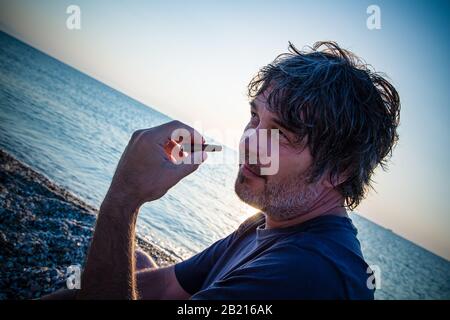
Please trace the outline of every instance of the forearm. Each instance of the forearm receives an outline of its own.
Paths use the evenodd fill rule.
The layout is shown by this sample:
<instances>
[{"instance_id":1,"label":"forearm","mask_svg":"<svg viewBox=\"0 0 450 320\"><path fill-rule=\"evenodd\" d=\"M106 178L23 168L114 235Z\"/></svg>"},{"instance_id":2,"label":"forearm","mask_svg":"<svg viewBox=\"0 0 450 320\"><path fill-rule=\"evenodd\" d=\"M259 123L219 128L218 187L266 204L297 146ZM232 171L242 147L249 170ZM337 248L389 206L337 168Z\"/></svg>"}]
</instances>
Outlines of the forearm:
<instances>
[{"instance_id":1,"label":"forearm","mask_svg":"<svg viewBox=\"0 0 450 320\"><path fill-rule=\"evenodd\" d=\"M135 228L137 213L137 208L129 206L118 205L118 203L106 197L100 209L98 216L94 234L84 271L81 280L81 288L77 296L80 299L136 299L136 281L134 272L135 261L134 257L135 235Z\"/></svg>"}]
</instances>

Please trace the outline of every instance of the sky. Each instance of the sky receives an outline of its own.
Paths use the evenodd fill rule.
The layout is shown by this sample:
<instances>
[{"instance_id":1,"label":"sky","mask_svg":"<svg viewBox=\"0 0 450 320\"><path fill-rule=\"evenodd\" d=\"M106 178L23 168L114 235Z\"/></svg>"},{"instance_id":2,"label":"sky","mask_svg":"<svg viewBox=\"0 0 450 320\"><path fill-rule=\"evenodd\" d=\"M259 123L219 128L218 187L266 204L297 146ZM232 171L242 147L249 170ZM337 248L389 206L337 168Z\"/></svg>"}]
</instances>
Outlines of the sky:
<instances>
[{"instance_id":1,"label":"sky","mask_svg":"<svg viewBox=\"0 0 450 320\"><path fill-rule=\"evenodd\" d=\"M0 29L153 108L191 125L201 124L205 133L231 146L234 142L227 140L228 135L240 133L248 120L249 111L246 87L252 76L262 67L287 50L288 40L301 48L320 40L333 40L360 56L377 70L385 72L399 91L402 105L399 143L391 160L388 172L376 170L374 189L357 209L365 217L450 260L449 132L450 26L450 1L223 1L106 1L0 0ZM81 30L69 30L66 26L67 15L66 10L69 5L78 5L81 10ZM366 25L368 5L379 5L381 16L381 29L369 30Z\"/></svg>"}]
</instances>

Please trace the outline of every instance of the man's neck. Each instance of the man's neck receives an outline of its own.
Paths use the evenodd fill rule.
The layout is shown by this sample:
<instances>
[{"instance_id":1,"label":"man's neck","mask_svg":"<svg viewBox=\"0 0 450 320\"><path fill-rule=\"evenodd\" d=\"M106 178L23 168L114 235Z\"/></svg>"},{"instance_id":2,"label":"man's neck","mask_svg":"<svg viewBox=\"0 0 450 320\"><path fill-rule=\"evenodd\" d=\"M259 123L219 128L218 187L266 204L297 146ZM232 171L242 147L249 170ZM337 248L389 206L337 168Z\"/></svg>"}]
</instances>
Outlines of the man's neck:
<instances>
[{"instance_id":1,"label":"man's neck","mask_svg":"<svg viewBox=\"0 0 450 320\"><path fill-rule=\"evenodd\" d=\"M339 216L344 217L348 217L347 212L344 206L344 200L340 194L334 190L320 198L317 204L311 207L311 209L307 212L302 213L290 219L282 220L276 220L271 218L269 214L265 214L266 218L265 229L270 229L290 227L290 226L297 225L320 216L331 215Z\"/></svg>"}]
</instances>

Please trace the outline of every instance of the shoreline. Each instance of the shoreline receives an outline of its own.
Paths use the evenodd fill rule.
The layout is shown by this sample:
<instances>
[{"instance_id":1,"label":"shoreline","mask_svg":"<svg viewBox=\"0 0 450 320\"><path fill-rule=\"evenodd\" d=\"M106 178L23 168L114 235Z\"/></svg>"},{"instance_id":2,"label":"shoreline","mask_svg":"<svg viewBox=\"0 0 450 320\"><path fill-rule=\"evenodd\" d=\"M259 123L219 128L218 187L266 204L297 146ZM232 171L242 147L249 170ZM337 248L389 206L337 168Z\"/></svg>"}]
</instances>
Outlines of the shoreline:
<instances>
[{"instance_id":1,"label":"shoreline","mask_svg":"<svg viewBox=\"0 0 450 320\"><path fill-rule=\"evenodd\" d=\"M59 186L43 175L16 159L4 150L0 148L0 300L7 299L34 299L62 288L66 286L66 270L69 265L83 265L93 232L97 213L97 209L81 200L69 191ZM137 245L152 257L159 266L165 266L176 263L179 259L165 250L137 236Z\"/></svg>"}]
</instances>

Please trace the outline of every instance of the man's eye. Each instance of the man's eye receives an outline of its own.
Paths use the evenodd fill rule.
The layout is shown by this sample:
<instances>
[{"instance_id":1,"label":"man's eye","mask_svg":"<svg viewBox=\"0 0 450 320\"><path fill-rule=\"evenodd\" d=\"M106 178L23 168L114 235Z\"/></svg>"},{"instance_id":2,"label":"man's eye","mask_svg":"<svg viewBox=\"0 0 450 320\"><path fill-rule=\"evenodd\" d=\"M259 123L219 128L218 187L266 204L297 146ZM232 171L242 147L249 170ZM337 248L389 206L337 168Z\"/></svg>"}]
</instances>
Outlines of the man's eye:
<instances>
[{"instance_id":1,"label":"man's eye","mask_svg":"<svg viewBox=\"0 0 450 320\"><path fill-rule=\"evenodd\" d=\"M256 124L258 121L258 117L257 113L256 113L252 111L251 112L250 123L254 124L252 125L256 125Z\"/></svg>"}]
</instances>

